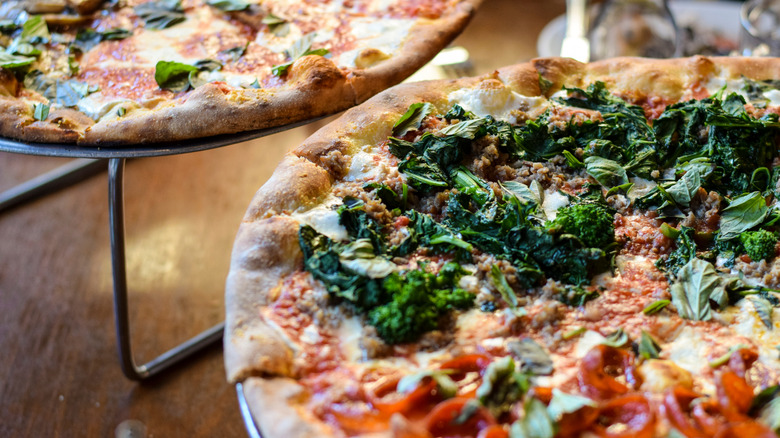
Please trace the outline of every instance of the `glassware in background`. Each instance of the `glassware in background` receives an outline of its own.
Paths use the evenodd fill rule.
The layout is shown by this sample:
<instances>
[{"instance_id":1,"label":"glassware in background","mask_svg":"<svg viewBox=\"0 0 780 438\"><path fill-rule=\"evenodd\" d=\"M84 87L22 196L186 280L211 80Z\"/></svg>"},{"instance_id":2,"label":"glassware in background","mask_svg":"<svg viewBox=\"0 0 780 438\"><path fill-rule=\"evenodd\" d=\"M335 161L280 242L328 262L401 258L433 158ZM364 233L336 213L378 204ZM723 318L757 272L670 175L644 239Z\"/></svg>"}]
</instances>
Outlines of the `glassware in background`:
<instances>
[{"instance_id":1,"label":"glassware in background","mask_svg":"<svg viewBox=\"0 0 780 438\"><path fill-rule=\"evenodd\" d=\"M780 0L751 0L744 3L741 9L740 20L741 24L740 47L742 54L746 56L780 56Z\"/></svg>"},{"instance_id":2,"label":"glassware in background","mask_svg":"<svg viewBox=\"0 0 780 438\"><path fill-rule=\"evenodd\" d=\"M593 60L609 58L619 56L636 56L656 58L665 58L679 56L681 52L680 35L666 0L608 0L602 4L589 34L592 58Z\"/></svg>"}]
</instances>

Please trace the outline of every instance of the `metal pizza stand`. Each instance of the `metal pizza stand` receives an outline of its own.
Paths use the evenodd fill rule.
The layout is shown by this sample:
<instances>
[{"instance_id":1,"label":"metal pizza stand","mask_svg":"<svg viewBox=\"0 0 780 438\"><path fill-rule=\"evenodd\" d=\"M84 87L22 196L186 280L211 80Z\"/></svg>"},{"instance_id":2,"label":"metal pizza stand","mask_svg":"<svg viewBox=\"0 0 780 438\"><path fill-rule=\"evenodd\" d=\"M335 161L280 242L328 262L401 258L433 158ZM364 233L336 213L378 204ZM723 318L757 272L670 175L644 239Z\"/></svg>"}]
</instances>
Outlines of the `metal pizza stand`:
<instances>
[{"instance_id":1,"label":"metal pizza stand","mask_svg":"<svg viewBox=\"0 0 780 438\"><path fill-rule=\"evenodd\" d=\"M114 311L119 360L122 371L128 379L139 381L147 379L190 357L194 354L220 341L223 335L224 322L214 326L143 364L139 365L134 360L130 333L127 276L127 267L125 256L124 172L126 159L165 156L197 152L231 145L284 131L311 123L324 117L319 117L273 128L176 142L113 147L87 147L68 144L34 143L18 141L0 137L0 151L27 155L75 158L72 162L8 190L0 194L0 212L42 195L61 189L102 171L108 168L108 197L110 248L112 268Z\"/></svg>"}]
</instances>

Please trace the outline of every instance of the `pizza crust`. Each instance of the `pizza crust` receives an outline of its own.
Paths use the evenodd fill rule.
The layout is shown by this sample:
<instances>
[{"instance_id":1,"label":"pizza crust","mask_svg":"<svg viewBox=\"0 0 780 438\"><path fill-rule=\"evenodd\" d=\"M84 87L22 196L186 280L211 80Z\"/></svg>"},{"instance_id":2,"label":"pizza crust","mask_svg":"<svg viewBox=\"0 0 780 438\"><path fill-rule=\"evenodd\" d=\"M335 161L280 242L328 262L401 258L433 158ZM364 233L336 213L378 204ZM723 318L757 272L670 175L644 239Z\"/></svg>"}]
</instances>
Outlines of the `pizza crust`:
<instances>
[{"instance_id":1,"label":"pizza crust","mask_svg":"<svg viewBox=\"0 0 780 438\"><path fill-rule=\"evenodd\" d=\"M319 428L322 422L298 406L307 395L286 367L291 364L285 355L284 367L276 367L271 351L280 342L271 335L262 336L258 331L270 329L258 317L260 308L266 303L284 276L302 270L302 258L297 241L297 227L295 219L274 216L300 208L309 209L328 196L334 183L344 177L345 165L332 163L334 155L341 155L341 161L348 163L362 146L381 144L390 134L393 125L412 103L429 102L441 113L450 108L449 93L462 88L476 89L503 86L524 96L550 95L564 87L582 87L595 81L604 81L617 90L632 91L670 99L680 99L689 87L705 82L714 74L722 74L728 78L750 77L756 79L780 78L780 63L773 59L711 58L698 56L692 58L665 60L622 58L586 64L564 58L539 58L523 64L506 67L480 77L402 84L376 95L316 132L288 155L268 182L255 195L239 230L226 289L227 313L226 317L225 354L228 380L232 383L245 381L245 391L256 422L270 436L301 437L334 435ZM400 419L390 423L393 429L386 436L420 436ZM294 415L301 424L291 424L281 417ZM543 90L540 85L540 77L550 82L552 86ZM284 231L271 231L274 222L284 225ZM306 180L291 178L306 174Z\"/></svg>"}]
</instances>

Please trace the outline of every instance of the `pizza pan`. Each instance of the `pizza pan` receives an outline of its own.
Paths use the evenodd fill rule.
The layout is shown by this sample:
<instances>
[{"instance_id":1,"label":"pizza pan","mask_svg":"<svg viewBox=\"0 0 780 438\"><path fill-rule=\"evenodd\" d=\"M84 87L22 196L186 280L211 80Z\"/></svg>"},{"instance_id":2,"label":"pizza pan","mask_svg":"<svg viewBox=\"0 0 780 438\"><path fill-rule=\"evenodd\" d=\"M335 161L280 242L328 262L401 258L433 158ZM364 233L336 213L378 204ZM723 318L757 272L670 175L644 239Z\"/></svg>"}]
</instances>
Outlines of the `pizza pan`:
<instances>
[{"instance_id":1,"label":"pizza pan","mask_svg":"<svg viewBox=\"0 0 780 438\"><path fill-rule=\"evenodd\" d=\"M236 388L240 411L243 419L250 438L263 438L262 435L253 418L245 397L242 383L237 383Z\"/></svg>"},{"instance_id":2,"label":"pizza pan","mask_svg":"<svg viewBox=\"0 0 780 438\"><path fill-rule=\"evenodd\" d=\"M71 144L41 143L27 142L0 137L0 151L30 155L81 158L135 158L174 155L194 152L222 147L274 134L308 124L326 117L322 116L281 126L257 130L172 142L143 144L137 145L105 147L87 146L79 146Z\"/></svg>"}]
</instances>

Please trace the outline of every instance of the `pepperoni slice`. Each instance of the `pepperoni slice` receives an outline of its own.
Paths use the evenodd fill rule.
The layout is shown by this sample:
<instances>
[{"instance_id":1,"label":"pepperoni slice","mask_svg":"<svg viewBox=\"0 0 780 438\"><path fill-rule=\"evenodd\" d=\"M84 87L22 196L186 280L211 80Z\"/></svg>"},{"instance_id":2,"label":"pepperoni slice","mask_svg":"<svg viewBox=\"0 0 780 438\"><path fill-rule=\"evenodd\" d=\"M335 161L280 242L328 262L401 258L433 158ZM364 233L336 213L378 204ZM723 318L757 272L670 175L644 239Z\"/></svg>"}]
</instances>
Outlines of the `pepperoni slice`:
<instances>
[{"instance_id":1,"label":"pepperoni slice","mask_svg":"<svg viewBox=\"0 0 780 438\"><path fill-rule=\"evenodd\" d=\"M598 345L589 351L581 361L578 376L581 392L589 397L601 400L606 400L627 393L630 389L628 385L635 387L639 386L640 382L636 373L633 354L624 349L620 349L604 345ZM625 377L626 385L620 382L615 378L621 376Z\"/></svg>"},{"instance_id":2,"label":"pepperoni slice","mask_svg":"<svg viewBox=\"0 0 780 438\"><path fill-rule=\"evenodd\" d=\"M478 405L474 408L474 412L463 421L458 421L458 418L461 414L467 402L472 399L462 397L458 397L439 403L428 415L424 421L426 429L430 432L433 437L463 438L478 436L482 430L490 427L496 425L496 420L488 410L483 407Z\"/></svg>"},{"instance_id":3,"label":"pepperoni slice","mask_svg":"<svg viewBox=\"0 0 780 438\"><path fill-rule=\"evenodd\" d=\"M654 433L655 417L648 400L640 394L629 394L608 401L600 408L597 423L593 426L593 430L598 436L606 438L652 438Z\"/></svg>"}]
</instances>

